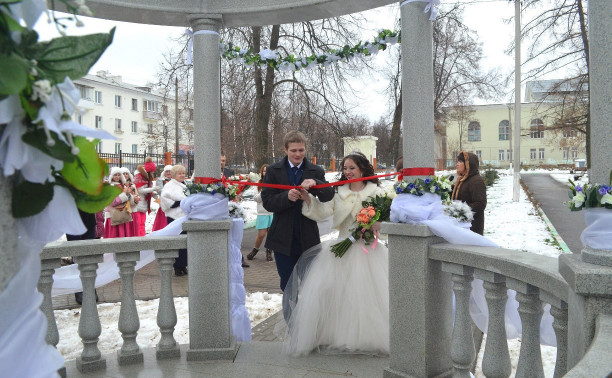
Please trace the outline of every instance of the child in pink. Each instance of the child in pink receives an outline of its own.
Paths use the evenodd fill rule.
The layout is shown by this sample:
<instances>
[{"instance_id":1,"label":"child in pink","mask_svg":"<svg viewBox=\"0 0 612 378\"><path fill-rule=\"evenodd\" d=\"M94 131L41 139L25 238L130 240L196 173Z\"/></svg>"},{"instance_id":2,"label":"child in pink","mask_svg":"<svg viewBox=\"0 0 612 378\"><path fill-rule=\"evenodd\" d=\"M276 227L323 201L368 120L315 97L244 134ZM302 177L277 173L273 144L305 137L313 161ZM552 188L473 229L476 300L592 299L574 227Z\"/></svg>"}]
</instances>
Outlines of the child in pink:
<instances>
[{"instance_id":1,"label":"child in pink","mask_svg":"<svg viewBox=\"0 0 612 378\"><path fill-rule=\"evenodd\" d=\"M113 200L113 201L105 210L105 217L104 238L111 238L133 236L133 227L132 222L129 222L115 226L111 225L110 212L110 207L124 207L129 201L131 208L135 207L137 201L134 198L132 185L127 184L121 168L115 167L111 169L109 176L109 183L112 185L116 185L122 188L123 192Z\"/></svg>"}]
</instances>

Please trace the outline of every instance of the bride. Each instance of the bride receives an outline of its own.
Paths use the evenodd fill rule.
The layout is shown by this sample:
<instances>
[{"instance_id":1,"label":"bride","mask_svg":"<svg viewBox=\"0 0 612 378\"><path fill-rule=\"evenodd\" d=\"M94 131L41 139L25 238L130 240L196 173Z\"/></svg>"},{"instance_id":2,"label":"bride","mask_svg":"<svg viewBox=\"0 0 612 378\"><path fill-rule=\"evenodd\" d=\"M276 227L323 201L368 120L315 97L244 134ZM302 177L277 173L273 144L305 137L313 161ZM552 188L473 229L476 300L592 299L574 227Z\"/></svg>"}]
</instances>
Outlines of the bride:
<instances>
[{"instance_id":1,"label":"bride","mask_svg":"<svg viewBox=\"0 0 612 378\"><path fill-rule=\"evenodd\" d=\"M339 239L324 243L304 253L294 271L285 294L292 310L288 322L288 334L283 348L284 352L295 356L307 354L314 350L324 353L380 354L387 355L389 351L388 249L381 243L364 246L358 241L353 244L342 258L336 258L329 246L349 236L356 215L362 207L362 202L377 195L383 195L384 191L379 185L378 178L343 185L339 187L333 201L322 203L315 197L302 190L302 197L305 202L302 211L304 216L317 221L333 216L333 227L339 230ZM374 176L373 167L363 154L354 152L344 158L341 163L342 172L340 180L349 180L362 177ZM372 230L379 230L380 226L378 222L372 226ZM297 297L299 285L299 302Z\"/></svg>"}]
</instances>

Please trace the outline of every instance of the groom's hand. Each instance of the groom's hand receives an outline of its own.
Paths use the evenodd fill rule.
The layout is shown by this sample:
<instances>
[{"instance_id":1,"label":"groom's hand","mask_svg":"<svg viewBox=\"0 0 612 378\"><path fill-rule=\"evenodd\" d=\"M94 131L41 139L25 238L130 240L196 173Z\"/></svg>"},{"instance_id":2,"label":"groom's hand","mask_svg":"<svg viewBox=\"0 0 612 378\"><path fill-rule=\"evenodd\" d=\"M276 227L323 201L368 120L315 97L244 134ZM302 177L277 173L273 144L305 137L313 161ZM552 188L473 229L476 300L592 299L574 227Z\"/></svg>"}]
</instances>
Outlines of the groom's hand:
<instances>
[{"instance_id":1,"label":"groom's hand","mask_svg":"<svg viewBox=\"0 0 612 378\"><path fill-rule=\"evenodd\" d=\"M300 199L300 194L301 196L300 190L296 189L290 189L288 192L288 199L293 202L294 202L299 199Z\"/></svg>"},{"instance_id":2,"label":"groom's hand","mask_svg":"<svg viewBox=\"0 0 612 378\"><path fill-rule=\"evenodd\" d=\"M305 179L300 185L304 190L308 190L312 187L316 185L317 185L316 181L312 179Z\"/></svg>"}]
</instances>

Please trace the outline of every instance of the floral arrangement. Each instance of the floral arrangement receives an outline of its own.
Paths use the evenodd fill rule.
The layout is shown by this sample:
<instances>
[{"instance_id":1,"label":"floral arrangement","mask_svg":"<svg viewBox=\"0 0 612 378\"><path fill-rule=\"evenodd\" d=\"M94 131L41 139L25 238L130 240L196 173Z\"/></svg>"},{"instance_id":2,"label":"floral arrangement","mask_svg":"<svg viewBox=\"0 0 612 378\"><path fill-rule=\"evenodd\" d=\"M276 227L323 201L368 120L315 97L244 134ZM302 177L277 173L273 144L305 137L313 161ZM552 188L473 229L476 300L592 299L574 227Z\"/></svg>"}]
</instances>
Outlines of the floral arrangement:
<instances>
[{"instance_id":1,"label":"floral arrangement","mask_svg":"<svg viewBox=\"0 0 612 378\"><path fill-rule=\"evenodd\" d=\"M411 194L421 196L425 193L430 193L440 195L442 202L447 201L450 197L452 183L447 176L443 176L439 177L435 176L430 176L424 179L417 179L410 183L403 181L399 182L394 185L397 194Z\"/></svg>"},{"instance_id":2,"label":"floral arrangement","mask_svg":"<svg viewBox=\"0 0 612 378\"><path fill-rule=\"evenodd\" d=\"M448 202L443 205L443 212L447 215L456 219L460 222L473 222L473 212L469 206L463 201L454 200Z\"/></svg>"},{"instance_id":3,"label":"floral arrangement","mask_svg":"<svg viewBox=\"0 0 612 378\"><path fill-rule=\"evenodd\" d=\"M220 43L220 52L222 57L228 60L235 60L248 67L257 65L263 69L268 66L272 67L276 70L283 72L291 72L298 71L302 69L309 70L313 69L318 66L326 67L333 63L343 60L347 62L353 61L354 59L377 54L379 50L385 50L388 46L401 42L401 32L382 29L378 33L372 42L359 43L353 47L346 45L341 49L331 50L323 54L313 54L307 57L297 57L292 54L283 57L275 50L265 49L258 52L254 52L250 49L245 49L235 46L231 43Z\"/></svg>"},{"instance_id":4,"label":"floral arrangement","mask_svg":"<svg viewBox=\"0 0 612 378\"><path fill-rule=\"evenodd\" d=\"M238 187L233 185L224 186L221 182L209 184L191 183L186 183L186 188L183 193L187 196L199 193L207 193L213 195L219 193L226 197L231 201L235 199L237 195Z\"/></svg>"},{"instance_id":5,"label":"floral arrangement","mask_svg":"<svg viewBox=\"0 0 612 378\"><path fill-rule=\"evenodd\" d=\"M568 193L570 200L568 204L570 211L579 211L585 208L593 208L602 207L608 209L612 209L612 178L610 186L599 184L586 184L583 186L576 184L570 179L570 190Z\"/></svg>"},{"instance_id":6,"label":"floral arrangement","mask_svg":"<svg viewBox=\"0 0 612 378\"><path fill-rule=\"evenodd\" d=\"M238 202L234 202L230 201L228 204L230 218L241 218L245 219L245 214L244 209L240 203Z\"/></svg>"},{"instance_id":7,"label":"floral arrangement","mask_svg":"<svg viewBox=\"0 0 612 378\"><path fill-rule=\"evenodd\" d=\"M373 224L377 221L388 221L390 216L390 209L392 200L388 195L370 197L370 200L361 202L363 207L355 217L356 226L352 230L349 237L331 246L331 251L339 258L343 257L352 244L359 240L368 245L376 242L377 238L377 234L370 229ZM367 251L364 246L364 250L367 254Z\"/></svg>"},{"instance_id":8,"label":"floral arrangement","mask_svg":"<svg viewBox=\"0 0 612 378\"><path fill-rule=\"evenodd\" d=\"M62 37L44 42L38 42L39 35L31 28L45 10L45 1L35 0L19 1L2 1L0 9L0 27L2 46L0 53L0 153L0 166L5 177L13 177L12 215L16 218L24 218L40 214L51 201L61 201L61 207L76 206L81 210L91 213L100 211L120 193L120 188L103 183L103 178L108 172L107 164L96 153L97 139L89 142L88 138L115 138L102 130L91 129L73 121L72 116L78 109L80 93L71 80L84 76L113 40L114 29L107 33L78 36L65 36L66 21L74 21L77 26L84 26L76 13L92 15L83 0L59 0L73 16L57 18L53 10L46 15L54 22Z\"/></svg>"}]
</instances>

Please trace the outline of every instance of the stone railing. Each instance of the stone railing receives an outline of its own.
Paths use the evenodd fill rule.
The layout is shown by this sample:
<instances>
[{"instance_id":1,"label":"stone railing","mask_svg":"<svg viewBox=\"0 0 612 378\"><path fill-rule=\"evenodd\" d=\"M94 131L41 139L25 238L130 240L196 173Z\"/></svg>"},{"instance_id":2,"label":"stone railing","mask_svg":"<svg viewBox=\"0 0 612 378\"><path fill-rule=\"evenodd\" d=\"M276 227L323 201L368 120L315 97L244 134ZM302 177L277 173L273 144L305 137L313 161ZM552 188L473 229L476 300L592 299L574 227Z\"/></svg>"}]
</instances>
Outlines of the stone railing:
<instances>
[{"instance_id":1,"label":"stone railing","mask_svg":"<svg viewBox=\"0 0 612 378\"><path fill-rule=\"evenodd\" d=\"M189 234L171 237L134 237L64 242L48 245L41 253L41 272L38 288L44 297L41 308L48 320L46 340L50 345L58 346L59 336L52 306L51 294L54 270L60 267L60 257L72 256L79 269L83 290L83 298L78 331L83 344L83 351L76 361L76 368L83 373L104 369L107 364L98 347L98 339L101 333L101 326L95 298L96 271L105 253L113 253L118 266L121 283L121 304L118 325L124 343L117 353L118 365L143 364L143 353L136 340L140 324L135 299L133 283L135 265L140 258L140 251L154 250L160 273L160 297L157 319L161 337L156 349L156 359L180 358L180 349L173 335L177 320L172 291L173 264L179 249L187 248L190 269L189 282L190 343L186 354L188 360L231 359L235 356L236 344L230 329L230 313L228 253L228 233L231 221L186 221L182 227Z\"/></svg>"},{"instance_id":2,"label":"stone railing","mask_svg":"<svg viewBox=\"0 0 612 378\"><path fill-rule=\"evenodd\" d=\"M559 272L560 259L500 248L452 245L433 235L427 226L385 223L382 231L389 234L391 352L389 368L385 369L384 377L433 376L449 374L467 378L476 356L472 335L469 303L473 278L483 279L489 315L486 344L482 364L483 373L487 376L509 376L511 372L504 317L508 289L515 289L522 329L521 349L515 377L544 377L540 348L540 325L544 303L551 304L550 312L554 319L553 326L557 340L557 354L554 377L561 377L582 358L583 354L570 362L568 351L575 350L575 340L568 341L568 320L573 314L568 311L568 304L575 293L573 289ZM610 344L602 341L597 349L612 354ZM452 316L452 291L456 300L454 327ZM591 364L586 357L580 364Z\"/></svg>"}]
</instances>

